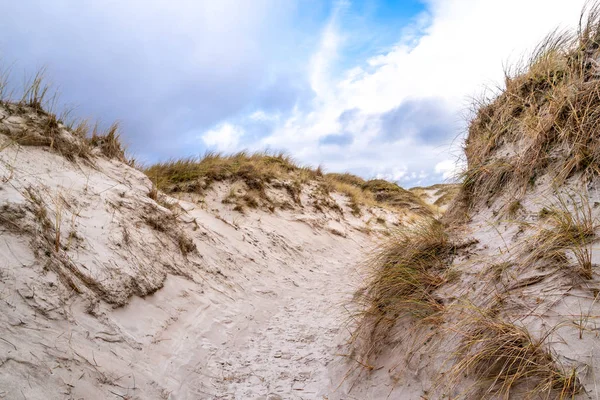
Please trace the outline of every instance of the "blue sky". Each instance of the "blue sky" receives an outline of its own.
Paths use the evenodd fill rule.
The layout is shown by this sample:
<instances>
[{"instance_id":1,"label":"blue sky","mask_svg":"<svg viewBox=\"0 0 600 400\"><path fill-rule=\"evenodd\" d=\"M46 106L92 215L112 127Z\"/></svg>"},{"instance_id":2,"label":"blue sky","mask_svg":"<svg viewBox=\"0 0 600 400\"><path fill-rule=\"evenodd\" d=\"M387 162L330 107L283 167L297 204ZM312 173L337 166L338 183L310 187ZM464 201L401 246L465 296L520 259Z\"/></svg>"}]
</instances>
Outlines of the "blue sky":
<instances>
[{"instance_id":1,"label":"blue sky","mask_svg":"<svg viewBox=\"0 0 600 400\"><path fill-rule=\"evenodd\" d=\"M405 0L320 1L314 0L87 0L20 0L0 0L3 12L0 16L0 60L11 69L10 82L17 87L25 77L44 65L64 104L76 106L75 114L107 122L121 121L123 138L136 158L148 162L201 154L208 150L231 152L241 150L285 150L303 164L321 165L328 171L348 171L367 177L385 177L408 187L446 181L455 173L470 98L502 81L502 64L520 57L556 26L568 27L576 24L584 1L532 0Z\"/></svg>"}]
</instances>

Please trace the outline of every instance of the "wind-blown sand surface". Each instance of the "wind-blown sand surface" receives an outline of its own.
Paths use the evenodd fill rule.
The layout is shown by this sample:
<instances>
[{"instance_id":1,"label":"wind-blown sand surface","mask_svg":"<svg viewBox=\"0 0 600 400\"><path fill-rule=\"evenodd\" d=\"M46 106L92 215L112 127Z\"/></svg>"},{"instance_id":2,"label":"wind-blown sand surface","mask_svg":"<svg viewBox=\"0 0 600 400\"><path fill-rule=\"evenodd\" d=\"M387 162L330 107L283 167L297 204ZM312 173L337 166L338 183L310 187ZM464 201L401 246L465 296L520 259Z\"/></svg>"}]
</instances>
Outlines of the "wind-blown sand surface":
<instances>
[{"instance_id":1,"label":"wind-blown sand surface","mask_svg":"<svg viewBox=\"0 0 600 400\"><path fill-rule=\"evenodd\" d=\"M319 398L317 394L326 394L335 389L335 382L330 381L328 366L335 356L340 330L345 318L340 308L351 290L350 271L365 238L341 247L340 239L321 237L322 243L309 257L298 250L298 257L292 262L269 266L255 279L248 279L244 290L220 293L208 287L201 293L196 285L178 277L169 277L163 289L145 299L135 298L126 306L114 312L113 317L119 325L130 333L139 332L138 340L146 344L142 361L150 371L156 362L158 368L168 379L165 383L173 398L214 398L237 399ZM299 226L296 234L311 234L309 229Z\"/></svg>"},{"instance_id":2,"label":"wind-blown sand surface","mask_svg":"<svg viewBox=\"0 0 600 400\"><path fill-rule=\"evenodd\" d=\"M349 333L344 327L350 316L345 306L360 280L354 268L389 226L397 225L410 214L374 207L363 210L361 217L354 217L344 196L332 193L330 198L341 208L318 211L309 206L315 190L308 184L301 190L301 204L286 210L237 212L222 202L230 186L220 182L202 195L188 194L176 199L162 195L158 203L148 196L153 185L143 173L119 161L106 159L97 152L89 161L76 158L70 161L48 147L20 146L8 138L31 129L30 116L13 116L6 110L0 109L0 227L0 399L292 399L337 398L336 389L344 378L335 359L343 360L343 344ZM285 190L273 190L270 195L289 196ZM61 140L75 140L63 129Z\"/></svg>"}]
</instances>

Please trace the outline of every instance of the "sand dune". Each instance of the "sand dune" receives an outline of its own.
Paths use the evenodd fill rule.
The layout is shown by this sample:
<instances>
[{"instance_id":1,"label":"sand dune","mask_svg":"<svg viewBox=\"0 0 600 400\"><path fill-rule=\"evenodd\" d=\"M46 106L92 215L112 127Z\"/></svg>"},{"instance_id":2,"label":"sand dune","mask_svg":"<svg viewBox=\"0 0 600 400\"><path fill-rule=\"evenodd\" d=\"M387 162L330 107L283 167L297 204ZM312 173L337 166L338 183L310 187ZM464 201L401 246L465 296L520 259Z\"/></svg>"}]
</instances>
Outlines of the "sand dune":
<instances>
[{"instance_id":1,"label":"sand dune","mask_svg":"<svg viewBox=\"0 0 600 400\"><path fill-rule=\"evenodd\" d=\"M0 397L35 399L110 399L241 399L336 398L335 391L341 382L333 361L342 357L340 345L347 339L349 315L344 308L360 281L354 268L388 228L400 224L411 215L380 207L364 208L360 217L354 215L345 195L332 193L330 200L340 207L318 211L308 206L315 195L310 183L302 188L299 205L289 209L233 211L233 205L223 203L232 183L218 182L202 195L182 194L177 198L161 195L158 203L149 197L153 185L143 173L118 160L105 158L96 148L88 158L67 159L51 146L21 146L13 140L22 132L35 132L28 115L1 109L4 133L0 135L0 239L0 290L3 311L0 315ZM60 140L77 141L65 128L59 128ZM271 189L281 199L290 195L283 189Z\"/></svg>"}]
</instances>

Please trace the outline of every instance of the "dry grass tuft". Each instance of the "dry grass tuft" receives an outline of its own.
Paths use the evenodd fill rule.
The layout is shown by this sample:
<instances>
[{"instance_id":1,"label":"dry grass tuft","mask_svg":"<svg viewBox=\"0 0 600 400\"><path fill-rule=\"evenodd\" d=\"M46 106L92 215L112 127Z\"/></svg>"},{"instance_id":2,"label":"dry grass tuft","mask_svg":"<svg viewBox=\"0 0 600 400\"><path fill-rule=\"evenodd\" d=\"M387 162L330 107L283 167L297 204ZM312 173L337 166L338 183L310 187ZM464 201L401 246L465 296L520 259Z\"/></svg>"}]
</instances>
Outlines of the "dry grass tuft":
<instances>
[{"instance_id":1,"label":"dry grass tuft","mask_svg":"<svg viewBox=\"0 0 600 400\"><path fill-rule=\"evenodd\" d=\"M383 203L395 207L408 209L425 214L431 214L431 210L420 198L410 191L404 189L398 185L381 179L375 179L365 182L362 186L363 190L373 193L377 202Z\"/></svg>"},{"instance_id":2,"label":"dry grass tuft","mask_svg":"<svg viewBox=\"0 0 600 400\"><path fill-rule=\"evenodd\" d=\"M124 148L120 140L119 127L118 122L114 122L107 130L105 133L101 134L98 131L98 124L95 125L91 138L89 139L89 143L93 146L99 148L102 153L103 154L110 159L116 159L123 162L127 162Z\"/></svg>"},{"instance_id":3,"label":"dry grass tuft","mask_svg":"<svg viewBox=\"0 0 600 400\"><path fill-rule=\"evenodd\" d=\"M188 256L190 254L197 252L197 248L194 242L177 223L178 215L172 211L164 211L153 205L152 206L146 207L142 216L142 220L150 227L156 231L166 235L168 237L175 243L184 257ZM125 235L129 235L125 230L124 235L124 242L125 240Z\"/></svg>"},{"instance_id":4,"label":"dry grass tuft","mask_svg":"<svg viewBox=\"0 0 600 400\"><path fill-rule=\"evenodd\" d=\"M182 231L177 235L177 242L180 250L183 255L186 256L191 253L197 250L197 248L193 240Z\"/></svg>"},{"instance_id":5,"label":"dry grass tuft","mask_svg":"<svg viewBox=\"0 0 600 400\"><path fill-rule=\"evenodd\" d=\"M47 82L45 76L45 69L41 69L32 77L25 81L20 98L15 98L7 92L8 74L4 71L0 71L0 90L0 103L9 116L14 116L22 118L22 123L9 127L0 125L0 131L6 135L19 145L28 146L42 146L49 147L62 155L70 161L74 161L78 158L90 161L92 147L98 147L105 156L125 161L125 154L117 132L118 124L113 124L104 135L99 135L96 127L91 137L89 137L89 124L87 120L74 120L69 117L73 109L66 109L58 116L53 111L57 102L58 96Z\"/></svg>"},{"instance_id":6,"label":"dry grass tuft","mask_svg":"<svg viewBox=\"0 0 600 400\"><path fill-rule=\"evenodd\" d=\"M408 318L420 320L430 319L443 310L443 305L434 295L434 291L446 281L445 273L453 251L453 247L441 223L432 219L422 221L409 228L405 228L391 236L387 242L380 247L369 263L370 274L366 289L358 295L357 300L362 306L361 322L357 331L359 335L366 335L367 355L371 354L382 346L390 329L400 318Z\"/></svg>"},{"instance_id":7,"label":"dry grass tuft","mask_svg":"<svg viewBox=\"0 0 600 400\"><path fill-rule=\"evenodd\" d=\"M160 200L159 199L159 194L158 190L154 184L153 184L151 188L148 192L148 197L153 200L156 201Z\"/></svg>"},{"instance_id":8,"label":"dry grass tuft","mask_svg":"<svg viewBox=\"0 0 600 400\"><path fill-rule=\"evenodd\" d=\"M147 213L143 218L146 223L153 229L159 232L166 233L171 232L174 228L175 218L170 214L159 212L157 212L155 208L153 213Z\"/></svg>"},{"instance_id":9,"label":"dry grass tuft","mask_svg":"<svg viewBox=\"0 0 600 400\"><path fill-rule=\"evenodd\" d=\"M6 104L2 107L11 115L19 116L23 118L23 124L0 130L4 134L16 143L23 146L41 146L48 147L58 152L70 161L74 161L78 157L85 159L89 159L91 155L91 150L89 145L86 141L72 135L55 115L35 110L27 106L11 104Z\"/></svg>"},{"instance_id":10,"label":"dry grass tuft","mask_svg":"<svg viewBox=\"0 0 600 400\"><path fill-rule=\"evenodd\" d=\"M524 209L520 200L515 200L508 204L507 211L508 215L510 218L514 218L520 210Z\"/></svg>"},{"instance_id":11,"label":"dry grass tuft","mask_svg":"<svg viewBox=\"0 0 600 400\"><path fill-rule=\"evenodd\" d=\"M357 176L349 173L327 173L325 176L331 181L342 183L358 187L362 187L367 182L362 178Z\"/></svg>"},{"instance_id":12,"label":"dry grass tuft","mask_svg":"<svg viewBox=\"0 0 600 400\"><path fill-rule=\"evenodd\" d=\"M211 186L214 182L225 181L240 181L244 183L247 190L258 193L260 198L268 202L265 190L266 185L280 179L280 185L286 186L286 182L291 180L289 192L295 193L294 182L305 182L318 176L318 171L300 167L288 156L283 153L273 154L265 152L261 153L254 153L240 152L232 155L225 155L217 153L207 153L203 158L190 158L170 161L153 165L144 171L157 187L166 192L201 192Z\"/></svg>"},{"instance_id":13,"label":"dry grass tuft","mask_svg":"<svg viewBox=\"0 0 600 400\"><path fill-rule=\"evenodd\" d=\"M145 170L146 174L152 179L157 186L166 191L192 192L207 187L214 182L229 180L242 180L252 189L260 190L264 189L264 184L281 177L286 177L290 173L295 173L299 175L310 173L308 169L301 168L295 164L291 158L283 153L276 154L264 153L253 153L241 152L230 155L208 152L201 158L190 158L170 161L153 165Z\"/></svg>"},{"instance_id":14,"label":"dry grass tuft","mask_svg":"<svg viewBox=\"0 0 600 400\"><path fill-rule=\"evenodd\" d=\"M571 399L582 389L574 371L568 374L562 370L549 352L546 342L548 335L538 339L533 337L525 328L502 320L494 310L489 311L473 310L471 314L463 320L462 325L467 328L459 333L463 336L458 355L458 359L450 371L450 380L455 384L465 376L471 376L475 381L475 385L467 390L479 398L523 398L527 399L542 398Z\"/></svg>"},{"instance_id":15,"label":"dry grass tuft","mask_svg":"<svg viewBox=\"0 0 600 400\"><path fill-rule=\"evenodd\" d=\"M592 279L592 259L590 243L595 237L595 232L598 227L597 221L593 216L591 207L587 196L581 194L578 198L572 196L557 196L558 200L555 205L545 209L540 213L544 225L531 240L527 249L528 254L525 258L526 264L540 260L562 260L567 264L568 260L564 250L570 250L578 263L578 274L587 279Z\"/></svg>"},{"instance_id":16,"label":"dry grass tuft","mask_svg":"<svg viewBox=\"0 0 600 400\"><path fill-rule=\"evenodd\" d=\"M44 108L46 104L46 100L50 90L50 85L46 84L45 73L45 67L36 72L36 74L25 83L21 100L18 104L27 106L38 112L45 112Z\"/></svg>"},{"instance_id":17,"label":"dry grass tuft","mask_svg":"<svg viewBox=\"0 0 600 400\"><path fill-rule=\"evenodd\" d=\"M372 192L369 191L362 188L362 184L359 186L349 182L360 182L359 180L365 181L360 178L350 174L327 174L323 183L322 182L322 187L326 194L334 191L346 195L349 201L347 206L350 208L353 215L358 216L362 215L361 205L373 206L377 204L375 197Z\"/></svg>"},{"instance_id":18,"label":"dry grass tuft","mask_svg":"<svg viewBox=\"0 0 600 400\"><path fill-rule=\"evenodd\" d=\"M325 175L325 181L329 191L335 191L346 194L350 200L349 205L355 215L361 215L360 205L383 205L395 208L408 209L423 215L432 215L432 210L424 201L412 192L404 189L395 183L389 182L381 179L365 180L349 173L339 174L334 173Z\"/></svg>"},{"instance_id":19,"label":"dry grass tuft","mask_svg":"<svg viewBox=\"0 0 600 400\"><path fill-rule=\"evenodd\" d=\"M225 198L223 198L222 203L227 204L234 204L234 211L243 212L244 208L246 207L254 209L258 208L261 204L261 199L270 205L270 203L263 192L258 192L255 190L248 190L243 183L239 184L235 184L231 186L229 192Z\"/></svg>"}]
</instances>

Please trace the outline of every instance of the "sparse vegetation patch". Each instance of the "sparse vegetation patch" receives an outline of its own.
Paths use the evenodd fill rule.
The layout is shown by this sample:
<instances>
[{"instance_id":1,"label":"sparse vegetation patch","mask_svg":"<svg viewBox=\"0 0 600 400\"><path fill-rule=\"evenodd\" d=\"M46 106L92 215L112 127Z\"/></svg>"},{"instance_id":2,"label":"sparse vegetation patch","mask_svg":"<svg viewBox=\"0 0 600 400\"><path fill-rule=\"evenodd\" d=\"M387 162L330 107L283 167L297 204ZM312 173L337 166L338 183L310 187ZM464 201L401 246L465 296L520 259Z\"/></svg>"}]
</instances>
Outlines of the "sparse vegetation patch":
<instances>
[{"instance_id":1,"label":"sparse vegetation patch","mask_svg":"<svg viewBox=\"0 0 600 400\"><path fill-rule=\"evenodd\" d=\"M428 219L394 233L379 249L371 259L368 266L370 274L366 288L358 294L358 299L363 309L363 315L357 333L365 335L369 349L366 353L372 353L381 347L385 341L390 328L394 326L400 318L423 320L429 318L443 310L443 304L436 298L434 293L446 280L445 274L453 252L453 247L442 225L436 220Z\"/></svg>"},{"instance_id":2,"label":"sparse vegetation patch","mask_svg":"<svg viewBox=\"0 0 600 400\"><path fill-rule=\"evenodd\" d=\"M591 279L593 274L592 265L592 250L590 246L591 241L595 238L598 225L596 218L594 218L591 207L586 196L558 196L556 204L548 208L543 208L541 214L541 226L530 242L524 257L525 263L531 263L537 260L545 260L562 261L562 264L568 265L568 260L565 251L571 251L578 264L577 272L587 279Z\"/></svg>"},{"instance_id":3,"label":"sparse vegetation patch","mask_svg":"<svg viewBox=\"0 0 600 400\"><path fill-rule=\"evenodd\" d=\"M355 216L360 216L362 212L361 207L378 205L399 208L409 208L414 211L426 214L430 213L429 207L416 196L397 185L383 180L375 180L367 181L357 176L348 173L342 174L323 174L320 168L314 169L300 166L284 153L259 152L255 153L241 152L230 155L215 153L208 153L200 158L190 158L170 161L153 165L143 170L156 187L165 192L192 192L200 193L208 189L213 183L225 181L242 183L243 188L233 187L228 195L224 198L224 202L234 204L236 209L255 208L265 205L269 209L276 206L287 209L288 203L277 204L267 194L267 187L285 190L294 204L301 205L300 194L304 184L315 182L318 186L316 192L323 197L312 203L318 210L336 202L328 200L331 192L338 192L348 197L347 205Z\"/></svg>"},{"instance_id":4,"label":"sparse vegetation patch","mask_svg":"<svg viewBox=\"0 0 600 400\"><path fill-rule=\"evenodd\" d=\"M71 111L67 109L59 116L53 112L58 97L56 93L52 92L50 85L46 83L45 70L41 68L22 88L22 94L20 98L9 97L5 89L7 76L0 77L0 110L4 115L0 117L0 132L6 135L19 145L28 146L41 146L48 147L56 151L72 162L79 158L90 160L92 149L96 146L107 158L115 158L126 163L125 151L119 138L118 125L113 123L105 133L100 133L97 123L91 135L87 120L76 120L69 118ZM3 121L10 117L15 117L9 122Z\"/></svg>"},{"instance_id":5,"label":"sparse vegetation patch","mask_svg":"<svg viewBox=\"0 0 600 400\"><path fill-rule=\"evenodd\" d=\"M474 385L467 389L468 394L484 399L491 398L522 398L531 399L538 398L571 399L582 389L574 371L568 372L562 370L549 352L546 341L547 337L534 338L526 328L505 321L498 317L495 311L483 310L471 310L472 314L462 321L462 325L466 327L461 333L463 338L457 356L457 362L452 368L450 376L455 382L462 380L466 375L474 379Z\"/></svg>"}]
</instances>

